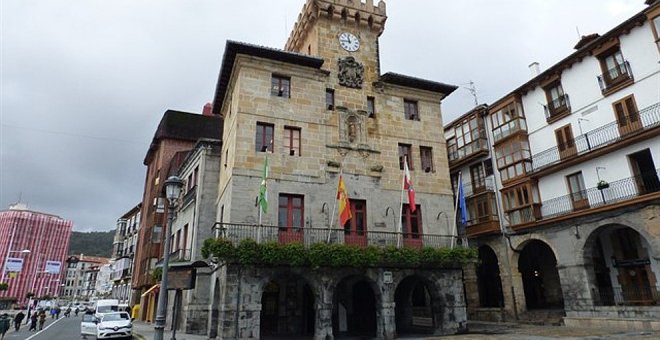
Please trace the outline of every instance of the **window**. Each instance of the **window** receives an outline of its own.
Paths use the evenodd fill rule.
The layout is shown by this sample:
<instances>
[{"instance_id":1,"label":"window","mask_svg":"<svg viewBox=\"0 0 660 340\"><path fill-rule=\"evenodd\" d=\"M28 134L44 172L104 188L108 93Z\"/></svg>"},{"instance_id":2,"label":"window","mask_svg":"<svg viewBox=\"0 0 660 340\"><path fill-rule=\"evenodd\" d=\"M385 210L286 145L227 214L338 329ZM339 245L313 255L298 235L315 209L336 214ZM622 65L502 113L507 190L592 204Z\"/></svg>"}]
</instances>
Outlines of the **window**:
<instances>
[{"instance_id":1,"label":"window","mask_svg":"<svg viewBox=\"0 0 660 340\"><path fill-rule=\"evenodd\" d=\"M658 15L652 19L652 29L656 44L657 47L660 53L660 14Z\"/></svg>"},{"instance_id":2,"label":"window","mask_svg":"<svg viewBox=\"0 0 660 340\"><path fill-rule=\"evenodd\" d=\"M409 144L399 144L398 147L399 159L400 169L403 170L404 168L404 157L407 159L407 163L409 170L413 170L412 163L411 145Z\"/></svg>"},{"instance_id":3,"label":"window","mask_svg":"<svg viewBox=\"0 0 660 340\"><path fill-rule=\"evenodd\" d=\"M588 198L584 182L583 176L581 172L578 172L573 174L566 176L567 183L573 207L576 210L587 208L589 205Z\"/></svg>"},{"instance_id":4,"label":"window","mask_svg":"<svg viewBox=\"0 0 660 340\"><path fill-rule=\"evenodd\" d=\"M626 135L641 129L642 127L641 123L639 119L639 115L633 95L630 95L614 103L613 102L613 107L617 122L620 135Z\"/></svg>"},{"instance_id":5,"label":"window","mask_svg":"<svg viewBox=\"0 0 660 340\"><path fill-rule=\"evenodd\" d=\"M361 246L367 246L368 244L366 237L367 229L367 208L365 200L360 200L350 199L350 207L352 218L345 223L344 227L344 240L345 244Z\"/></svg>"},{"instance_id":6,"label":"window","mask_svg":"<svg viewBox=\"0 0 660 340\"><path fill-rule=\"evenodd\" d=\"M404 234L404 238L421 239L423 231L422 227L421 206L417 204L415 211L411 213L409 204L403 204L402 225L402 230Z\"/></svg>"},{"instance_id":7,"label":"window","mask_svg":"<svg viewBox=\"0 0 660 340\"><path fill-rule=\"evenodd\" d=\"M271 86L271 95L274 96L290 98L290 78L276 75L272 75Z\"/></svg>"},{"instance_id":8,"label":"window","mask_svg":"<svg viewBox=\"0 0 660 340\"><path fill-rule=\"evenodd\" d=\"M421 164L423 170L428 173L430 172L434 172L433 162L432 147L420 146L420 150Z\"/></svg>"},{"instance_id":9,"label":"window","mask_svg":"<svg viewBox=\"0 0 660 340\"><path fill-rule=\"evenodd\" d=\"M188 249L187 244L188 228L188 224L185 224L183 228L182 238L181 247L184 251Z\"/></svg>"},{"instance_id":10,"label":"window","mask_svg":"<svg viewBox=\"0 0 660 340\"><path fill-rule=\"evenodd\" d=\"M494 141L496 142L509 136L516 132L527 129L525 119L521 109L516 101L491 115L491 120L493 127L493 131Z\"/></svg>"},{"instance_id":11,"label":"window","mask_svg":"<svg viewBox=\"0 0 660 340\"><path fill-rule=\"evenodd\" d=\"M562 86L560 82L556 81L545 88L546 97L548 102L546 118L549 120L565 113L569 112L568 96L564 94Z\"/></svg>"},{"instance_id":12,"label":"window","mask_svg":"<svg viewBox=\"0 0 660 340\"><path fill-rule=\"evenodd\" d=\"M504 209L512 225L534 221L535 219L540 217L540 209L535 205L540 203L540 198L536 184L528 183L524 183L508 189L503 189L502 194Z\"/></svg>"},{"instance_id":13,"label":"window","mask_svg":"<svg viewBox=\"0 0 660 340\"><path fill-rule=\"evenodd\" d=\"M151 236L151 242L154 243L160 243L161 241L162 226L158 225L155 225L152 230Z\"/></svg>"},{"instance_id":14,"label":"window","mask_svg":"<svg viewBox=\"0 0 660 340\"><path fill-rule=\"evenodd\" d=\"M470 167L471 182L474 194L475 193L485 189L485 177L482 163L478 163Z\"/></svg>"},{"instance_id":15,"label":"window","mask_svg":"<svg viewBox=\"0 0 660 340\"><path fill-rule=\"evenodd\" d=\"M602 71L602 75L598 77L599 84L602 92L606 95L621 88L627 84L632 83L632 74L628 63L624 58L618 45L616 45L602 53L598 57Z\"/></svg>"},{"instance_id":16,"label":"window","mask_svg":"<svg viewBox=\"0 0 660 340\"><path fill-rule=\"evenodd\" d=\"M301 129L297 127L293 127L285 126L284 131L284 149L288 151L289 155L294 156L296 155L299 156L301 155Z\"/></svg>"},{"instance_id":17,"label":"window","mask_svg":"<svg viewBox=\"0 0 660 340\"><path fill-rule=\"evenodd\" d=\"M405 119L410 120L414 120L419 121L418 106L416 101L406 100L404 98L404 113Z\"/></svg>"},{"instance_id":18,"label":"window","mask_svg":"<svg viewBox=\"0 0 660 340\"><path fill-rule=\"evenodd\" d=\"M334 110L335 106L335 95L334 97L335 91L332 89L326 89L326 96L325 94L326 102L326 109L329 110Z\"/></svg>"},{"instance_id":19,"label":"window","mask_svg":"<svg viewBox=\"0 0 660 340\"><path fill-rule=\"evenodd\" d=\"M485 176L489 176L493 175L493 168L491 159L490 158L484 161L483 161Z\"/></svg>"},{"instance_id":20,"label":"window","mask_svg":"<svg viewBox=\"0 0 660 340\"><path fill-rule=\"evenodd\" d=\"M559 151L560 159L562 159L576 155L577 151L570 123L556 130L555 129L555 134L558 147Z\"/></svg>"},{"instance_id":21,"label":"window","mask_svg":"<svg viewBox=\"0 0 660 340\"><path fill-rule=\"evenodd\" d=\"M367 99L367 109L368 117L370 118L374 118L375 116L375 98L370 96L368 96Z\"/></svg>"},{"instance_id":22,"label":"window","mask_svg":"<svg viewBox=\"0 0 660 340\"><path fill-rule=\"evenodd\" d=\"M302 195L284 194L280 194L279 197L278 225L281 230L298 230L304 227L304 200Z\"/></svg>"},{"instance_id":23,"label":"window","mask_svg":"<svg viewBox=\"0 0 660 340\"><path fill-rule=\"evenodd\" d=\"M497 215L494 210L495 204L495 198L494 194L489 194L483 195L478 195L468 200L467 205L469 218L468 225L472 225L486 222L490 221L497 220Z\"/></svg>"},{"instance_id":24,"label":"window","mask_svg":"<svg viewBox=\"0 0 660 340\"><path fill-rule=\"evenodd\" d=\"M506 181L516 177L524 175L532 170L531 161L531 154L528 141L525 137L519 136L498 145L495 147L496 165L499 170L502 181Z\"/></svg>"},{"instance_id":25,"label":"window","mask_svg":"<svg viewBox=\"0 0 660 340\"><path fill-rule=\"evenodd\" d=\"M454 137L455 139L448 143L450 161L458 160L470 155L481 150L486 150L487 146L485 129L483 125L483 120L477 115L473 115L454 125Z\"/></svg>"},{"instance_id":26,"label":"window","mask_svg":"<svg viewBox=\"0 0 660 340\"><path fill-rule=\"evenodd\" d=\"M255 151L260 152L269 152L267 151L273 152L274 125L270 124L257 122L255 143Z\"/></svg>"}]
</instances>

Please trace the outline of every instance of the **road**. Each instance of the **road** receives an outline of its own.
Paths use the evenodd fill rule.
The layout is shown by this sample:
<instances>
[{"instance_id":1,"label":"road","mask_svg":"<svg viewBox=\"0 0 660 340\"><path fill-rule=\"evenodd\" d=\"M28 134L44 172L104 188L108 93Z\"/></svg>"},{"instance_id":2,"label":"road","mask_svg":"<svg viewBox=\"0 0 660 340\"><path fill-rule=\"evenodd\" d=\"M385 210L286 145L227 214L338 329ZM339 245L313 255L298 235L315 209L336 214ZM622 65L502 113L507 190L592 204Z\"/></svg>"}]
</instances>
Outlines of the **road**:
<instances>
[{"instance_id":1,"label":"road","mask_svg":"<svg viewBox=\"0 0 660 340\"><path fill-rule=\"evenodd\" d=\"M22 325L20 330L16 332L11 328L5 336L5 340L69 340L80 339L80 316L76 317L72 315L70 318L65 318L61 317L57 320L49 318L47 320L43 330L38 332L28 331L29 325ZM94 337L87 337L89 338L94 339Z\"/></svg>"}]
</instances>

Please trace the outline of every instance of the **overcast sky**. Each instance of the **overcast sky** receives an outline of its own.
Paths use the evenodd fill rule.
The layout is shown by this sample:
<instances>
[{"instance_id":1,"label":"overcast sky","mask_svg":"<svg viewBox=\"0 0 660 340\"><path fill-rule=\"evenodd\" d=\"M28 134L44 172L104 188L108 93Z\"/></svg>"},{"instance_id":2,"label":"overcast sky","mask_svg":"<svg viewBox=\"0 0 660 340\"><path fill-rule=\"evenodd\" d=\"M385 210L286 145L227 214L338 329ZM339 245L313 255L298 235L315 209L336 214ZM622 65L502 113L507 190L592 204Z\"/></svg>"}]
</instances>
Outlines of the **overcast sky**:
<instances>
[{"instance_id":1,"label":"overcast sky","mask_svg":"<svg viewBox=\"0 0 660 340\"><path fill-rule=\"evenodd\" d=\"M74 231L112 230L117 219L141 200L146 168L142 163L150 141L163 112L168 109L197 112L212 99L226 39L237 40L271 47L282 48L305 0L254 0L232 1L209 0L151 1L117 0L110 1L2 0L0 4L1 17L0 130L0 211L19 199L31 209L55 214L74 222ZM644 0L585 0L455 1L389 0L387 4L388 21L380 41L381 69L461 86L474 81L480 103L492 103L529 79L529 63L539 61L543 70L572 52L579 34L603 33L644 8ZM475 106L467 89L460 88L443 102L444 121L448 122Z\"/></svg>"}]
</instances>

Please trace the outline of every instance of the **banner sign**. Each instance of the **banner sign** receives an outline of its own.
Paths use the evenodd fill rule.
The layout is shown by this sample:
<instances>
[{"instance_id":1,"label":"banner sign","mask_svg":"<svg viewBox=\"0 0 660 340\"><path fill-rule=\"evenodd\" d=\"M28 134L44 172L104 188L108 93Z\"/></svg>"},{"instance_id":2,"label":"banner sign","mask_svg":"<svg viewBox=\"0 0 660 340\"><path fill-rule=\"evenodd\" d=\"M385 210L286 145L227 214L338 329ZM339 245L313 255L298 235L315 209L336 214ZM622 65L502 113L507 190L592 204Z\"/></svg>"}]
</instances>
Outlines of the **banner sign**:
<instances>
[{"instance_id":1,"label":"banner sign","mask_svg":"<svg viewBox=\"0 0 660 340\"><path fill-rule=\"evenodd\" d=\"M60 272L61 266L61 262L57 261L46 261L46 265L45 272L52 274L59 274Z\"/></svg>"},{"instance_id":2,"label":"banner sign","mask_svg":"<svg viewBox=\"0 0 660 340\"><path fill-rule=\"evenodd\" d=\"M23 259L21 258L7 258L5 269L6 272L21 272L23 264Z\"/></svg>"}]
</instances>

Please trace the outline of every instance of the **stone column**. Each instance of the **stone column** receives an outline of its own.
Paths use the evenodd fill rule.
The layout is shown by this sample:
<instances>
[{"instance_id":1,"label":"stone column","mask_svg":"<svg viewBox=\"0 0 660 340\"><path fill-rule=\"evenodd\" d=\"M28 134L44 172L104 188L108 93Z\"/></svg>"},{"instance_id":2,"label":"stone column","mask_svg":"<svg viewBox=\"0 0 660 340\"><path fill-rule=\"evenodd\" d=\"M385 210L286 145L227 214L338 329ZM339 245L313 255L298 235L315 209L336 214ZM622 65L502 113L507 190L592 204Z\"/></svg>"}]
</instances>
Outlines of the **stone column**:
<instances>
[{"instance_id":1,"label":"stone column","mask_svg":"<svg viewBox=\"0 0 660 340\"><path fill-rule=\"evenodd\" d=\"M476 271L476 265L472 264L464 265L464 281L466 297L468 318L471 319L475 319L478 315L476 309L480 307L480 295Z\"/></svg>"},{"instance_id":2,"label":"stone column","mask_svg":"<svg viewBox=\"0 0 660 340\"><path fill-rule=\"evenodd\" d=\"M390 301L386 301L383 299L381 304L377 313L377 320L381 321L377 323L377 339L395 339L396 337L395 307L395 302Z\"/></svg>"},{"instance_id":3,"label":"stone column","mask_svg":"<svg viewBox=\"0 0 660 340\"><path fill-rule=\"evenodd\" d=\"M318 291L316 293L316 318L314 340L330 340L334 339L332 324L333 303L332 305L334 283L327 278L322 278L317 286Z\"/></svg>"},{"instance_id":4,"label":"stone column","mask_svg":"<svg viewBox=\"0 0 660 340\"><path fill-rule=\"evenodd\" d=\"M512 267L511 280L511 285L509 286L510 294L513 299L513 303L514 313L519 320L521 314L527 312L523 281L522 276L518 269L517 265Z\"/></svg>"},{"instance_id":5,"label":"stone column","mask_svg":"<svg viewBox=\"0 0 660 340\"><path fill-rule=\"evenodd\" d=\"M557 266L557 268L559 275L564 304L564 308L568 315L572 311L579 311L594 305L588 278L589 276L585 267L584 264L579 264L572 264Z\"/></svg>"}]
</instances>

